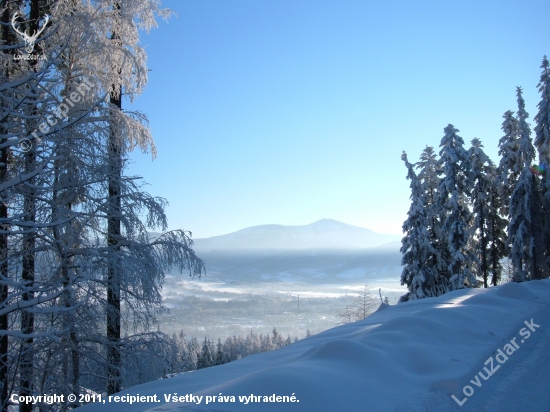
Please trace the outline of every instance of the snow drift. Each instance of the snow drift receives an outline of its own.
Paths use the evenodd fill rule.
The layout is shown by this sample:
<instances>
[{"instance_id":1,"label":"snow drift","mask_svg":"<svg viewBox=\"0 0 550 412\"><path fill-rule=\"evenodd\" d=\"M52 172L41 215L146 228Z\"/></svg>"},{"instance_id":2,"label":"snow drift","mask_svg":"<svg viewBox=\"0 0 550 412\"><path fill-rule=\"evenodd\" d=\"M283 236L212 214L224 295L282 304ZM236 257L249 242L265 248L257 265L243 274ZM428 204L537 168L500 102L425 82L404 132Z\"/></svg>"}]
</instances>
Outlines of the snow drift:
<instances>
[{"instance_id":1,"label":"snow drift","mask_svg":"<svg viewBox=\"0 0 550 412\"><path fill-rule=\"evenodd\" d=\"M550 411L550 391L546 388L550 365L550 333L550 279L517 284L511 283L488 289L469 289L452 292L440 297L383 307L363 321L334 328L276 351L255 355L224 365L193 372L127 389L117 395L128 397L108 400L103 404L91 404L81 408L81 412L102 411L328 411ZM137 402L130 405L128 396L149 397L157 402Z\"/></svg>"}]
</instances>

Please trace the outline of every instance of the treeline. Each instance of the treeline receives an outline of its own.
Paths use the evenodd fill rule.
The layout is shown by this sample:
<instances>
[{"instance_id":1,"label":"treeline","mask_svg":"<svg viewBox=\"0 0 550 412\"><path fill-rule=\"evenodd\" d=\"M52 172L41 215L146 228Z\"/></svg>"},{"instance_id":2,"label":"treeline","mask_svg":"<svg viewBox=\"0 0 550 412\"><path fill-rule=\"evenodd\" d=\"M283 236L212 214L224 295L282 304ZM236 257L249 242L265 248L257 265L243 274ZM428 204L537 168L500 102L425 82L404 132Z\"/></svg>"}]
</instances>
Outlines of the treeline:
<instances>
[{"instance_id":1,"label":"treeline","mask_svg":"<svg viewBox=\"0 0 550 412\"><path fill-rule=\"evenodd\" d=\"M140 177L125 174L129 153L135 148L155 153L155 147L144 114L123 109L123 97L131 100L141 93L147 81L146 53L139 45L139 31L154 28L156 16L168 16L155 0L122 1L118 0L84 1L62 0L0 0L0 409L7 412L11 394L30 396L38 394L78 395L89 390L109 393L162 376L162 354L170 350L169 338L156 331L156 316L164 310L161 293L165 273L174 267L191 276L203 274L204 264L194 254L189 233L181 230L166 232L153 239L148 235L150 230L166 231L165 199L154 197L145 192ZM62 405L38 405L41 411L73 409L79 404L67 402ZM20 412L31 412L33 404L20 404Z\"/></svg>"},{"instance_id":2,"label":"treeline","mask_svg":"<svg viewBox=\"0 0 550 412\"><path fill-rule=\"evenodd\" d=\"M441 295L452 290L498 284L501 278L503 261L509 258L512 268L512 280L519 282L549 277L550 255L550 123L550 74L548 58L544 56L541 67L542 71L538 88L541 95L533 133L529 123L521 88L517 87L517 112L504 112L502 127L503 135L498 143L500 160L497 166L484 152L482 142L476 138L471 141L471 147L466 149L457 129L451 123L445 128L438 157L432 147L426 147L417 163L411 165L404 151L402 158L407 168L411 191L411 204L407 219L403 225L404 236L401 249L403 270L400 282L410 290L399 302Z\"/></svg>"},{"instance_id":3,"label":"treeline","mask_svg":"<svg viewBox=\"0 0 550 412\"><path fill-rule=\"evenodd\" d=\"M171 349L170 353L166 355L166 365L167 371L166 376L177 373L191 371L227 363L254 354L273 350L281 348L299 340L297 337L291 338L289 334L285 339L274 327L271 335L262 333L258 334L252 331L244 337L235 335L227 337L223 344L219 337L217 341L206 338L201 342L196 338L192 337L187 340L182 331L178 334L174 333L170 336Z\"/></svg>"}]
</instances>

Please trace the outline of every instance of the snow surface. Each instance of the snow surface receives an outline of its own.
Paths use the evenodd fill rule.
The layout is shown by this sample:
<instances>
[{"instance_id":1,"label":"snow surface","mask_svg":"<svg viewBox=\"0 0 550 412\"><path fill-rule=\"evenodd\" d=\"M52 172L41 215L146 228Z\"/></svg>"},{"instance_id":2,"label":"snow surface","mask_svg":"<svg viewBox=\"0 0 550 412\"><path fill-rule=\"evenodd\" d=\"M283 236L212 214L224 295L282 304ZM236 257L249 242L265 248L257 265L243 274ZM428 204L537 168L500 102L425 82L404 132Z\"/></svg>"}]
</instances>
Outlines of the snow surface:
<instances>
[{"instance_id":1,"label":"snow surface","mask_svg":"<svg viewBox=\"0 0 550 412\"><path fill-rule=\"evenodd\" d=\"M374 314L362 321L337 327L303 340L279 350L255 355L222 366L212 367L123 390L120 395L156 395L161 403L111 403L86 405L80 411L309 411L496 411L550 411L550 392L548 388L550 365L550 279L517 284L511 283L488 289L469 289L452 292L437 298L426 299L392 306L384 305ZM299 403L239 403L239 396L260 395L296 395ZM203 397L200 404L165 402L164 395L175 394L179 396L190 394ZM519 347L504 363L498 364L496 356L514 338ZM207 396L235 396L236 403L205 403ZM493 360L494 375L484 381L477 373L492 366L485 363L491 356ZM463 389L467 384L474 392L461 407L452 398L453 394L461 402L464 398ZM527 340L519 331L529 331L524 321L539 325Z\"/></svg>"}]
</instances>

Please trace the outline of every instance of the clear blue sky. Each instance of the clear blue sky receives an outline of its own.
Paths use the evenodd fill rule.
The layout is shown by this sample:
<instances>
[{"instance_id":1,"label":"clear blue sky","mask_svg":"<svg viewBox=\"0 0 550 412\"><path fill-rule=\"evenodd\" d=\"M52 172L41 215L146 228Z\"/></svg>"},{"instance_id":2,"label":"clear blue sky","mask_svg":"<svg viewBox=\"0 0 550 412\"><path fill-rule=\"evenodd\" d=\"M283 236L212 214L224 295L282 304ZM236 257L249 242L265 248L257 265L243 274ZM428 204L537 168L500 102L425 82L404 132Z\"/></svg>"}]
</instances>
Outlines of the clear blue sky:
<instances>
[{"instance_id":1,"label":"clear blue sky","mask_svg":"<svg viewBox=\"0 0 550 412\"><path fill-rule=\"evenodd\" d=\"M414 162L426 145L438 147L446 124L453 123L468 146L473 137L479 137L495 162L503 112L516 109L515 86L523 86L530 119L534 118L539 97L537 87L543 54L550 54L549 1L449 1L195 0L165 0L162 4L178 14L141 39L149 55L149 83L144 93L127 109L139 109L148 115L158 150L158 158L152 162L150 156L134 152L129 173L143 175L151 194L169 199L168 213L170 228L190 230L195 238L224 234L250 226L264 224L304 225L325 217L385 233L399 234L409 206L409 185L400 155L405 149Z\"/></svg>"}]
</instances>

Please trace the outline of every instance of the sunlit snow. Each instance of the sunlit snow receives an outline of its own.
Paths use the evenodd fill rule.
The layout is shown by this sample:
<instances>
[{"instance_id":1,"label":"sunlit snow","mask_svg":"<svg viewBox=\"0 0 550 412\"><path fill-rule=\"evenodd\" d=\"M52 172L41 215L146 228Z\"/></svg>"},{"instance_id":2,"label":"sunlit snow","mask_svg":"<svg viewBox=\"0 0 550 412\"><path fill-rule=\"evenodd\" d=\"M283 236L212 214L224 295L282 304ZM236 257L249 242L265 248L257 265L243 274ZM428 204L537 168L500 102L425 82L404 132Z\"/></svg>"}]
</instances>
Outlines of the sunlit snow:
<instances>
[{"instance_id":1,"label":"sunlit snow","mask_svg":"<svg viewBox=\"0 0 550 412\"><path fill-rule=\"evenodd\" d=\"M111 403L88 405L81 412L104 411L304 411L312 412L331 411L546 411L550 410L550 392L547 387L550 358L547 351L550 344L550 279L523 283L509 283L491 289L469 289L452 292L437 298L425 299L392 306L385 305L380 310L363 321L334 328L275 351L258 354L224 365L209 368L123 390L120 395L157 395L158 403ZM294 394L300 402L256 402L243 404L249 395L273 396L289 396ZM201 403L165 402L164 395L201 396ZM510 351L506 360L499 353L504 349ZM219 394L229 400L234 397L236 402L224 401ZM483 370L492 367L493 376ZM512 351L511 341L519 348ZM527 338L525 331L532 330Z\"/></svg>"}]
</instances>

